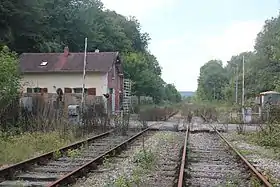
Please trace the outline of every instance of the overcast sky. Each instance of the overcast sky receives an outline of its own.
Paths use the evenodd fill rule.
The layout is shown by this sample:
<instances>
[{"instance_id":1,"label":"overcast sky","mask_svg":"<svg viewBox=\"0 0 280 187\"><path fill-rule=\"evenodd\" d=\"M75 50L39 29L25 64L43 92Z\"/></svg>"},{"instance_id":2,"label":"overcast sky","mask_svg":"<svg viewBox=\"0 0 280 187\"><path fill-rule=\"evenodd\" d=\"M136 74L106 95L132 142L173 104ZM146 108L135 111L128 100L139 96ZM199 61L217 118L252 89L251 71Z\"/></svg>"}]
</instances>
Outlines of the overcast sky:
<instances>
[{"instance_id":1,"label":"overcast sky","mask_svg":"<svg viewBox=\"0 0 280 187\"><path fill-rule=\"evenodd\" d=\"M163 70L162 78L168 83L174 83L179 91L195 91L197 87L197 80L200 68L203 64L212 59L221 59L224 63L231 58L231 56L239 53L245 51L253 50L254 42L257 34L261 29L266 19L277 16L280 5L280 0L101 0L106 7L126 16L132 15L137 17L142 26L142 30L149 33L152 39L149 46L150 50L157 58Z\"/></svg>"}]
</instances>

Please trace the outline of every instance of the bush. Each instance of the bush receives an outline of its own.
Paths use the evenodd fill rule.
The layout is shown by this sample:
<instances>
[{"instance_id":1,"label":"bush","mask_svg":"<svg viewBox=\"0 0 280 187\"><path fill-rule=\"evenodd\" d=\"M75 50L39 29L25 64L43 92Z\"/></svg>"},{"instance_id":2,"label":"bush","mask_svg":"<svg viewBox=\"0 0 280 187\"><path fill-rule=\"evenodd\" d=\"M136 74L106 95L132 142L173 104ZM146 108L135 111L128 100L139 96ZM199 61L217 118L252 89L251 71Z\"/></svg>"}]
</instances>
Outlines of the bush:
<instances>
[{"instance_id":1,"label":"bush","mask_svg":"<svg viewBox=\"0 0 280 187\"><path fill-rule=\"evenodd\" d=\"M18 106L18 93L20 86L20 75L18 67L18 61L17 57L15 53L9 51L8 47L4 46L0 51L0 105L0 124L4 124L13 123L13 114L17 112L19 107ZM13 105L17 102L17 106Z\"/></svg>"},{"instance_id":2,"label":"bush","mask_svg":"<svg viewBox=\"0 0 280 187\"><path fill-rule=\"evenodd\" d=\"M206 122L213 121L217 121L218 119L218 112L215 106L210 105L198 104L184 104L181 108L182 113L181 111L182 116L188 117L193 116L198 116L203 118Z\"/></svg>"},{"instance_id":3,"label":"bush","mask_svg":"<svg viewBox=\"0 0 280 187\"><path fill-rule=\"evenodd\" d=\"M273 147L278 148L280 148L280 137L279 139L280 133L280 124L274 123L268 123L263 127L260 128L262 129L258 132L253 134L253 140L260 145L265 146Z\"/></svg>"},{"instance_id":4,"label":"bush","mask_svg":"<svg viewBox=\"0 0 280 187\"><path fill-rule=\"evenodd\" d=\"M174 108L176 107L168 106L163 107L155 106L151 106L149 107L145 107L141 109L140 108L139 115L140 121L164 121L166 120L177 112L178 111Z\"/></svg>"}]
</instances>

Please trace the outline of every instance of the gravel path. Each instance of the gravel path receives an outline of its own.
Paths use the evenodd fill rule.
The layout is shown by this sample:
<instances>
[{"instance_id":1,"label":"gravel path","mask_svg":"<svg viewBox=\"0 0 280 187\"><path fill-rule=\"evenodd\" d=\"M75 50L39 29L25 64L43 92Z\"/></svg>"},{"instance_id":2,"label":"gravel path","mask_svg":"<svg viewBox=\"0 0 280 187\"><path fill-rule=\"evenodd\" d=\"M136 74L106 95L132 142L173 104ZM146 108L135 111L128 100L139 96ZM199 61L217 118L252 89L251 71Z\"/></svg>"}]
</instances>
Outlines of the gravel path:
<instances>
[{"instance_id":1,"label":"gravel path","mask_svg":"<svg viewBox=\"0 0 280 187\"><path fill-rule=\"evenodd\" d=\"M280 186L280 160L274 159L275 153L271 150L260 146L249 144L251 143L246 142L240 138L237 137L236 133L233 133L229 134L224 134L238 150L240 150L243 155L260 171L272 179L271 183L272 181L276 186Z\"/></svg>"},{"instance_id":2,"label":"gravel path","mask_svg":"<svg viewBox=\"0 0 280 187\"><path fill-rule=\"evenodd\" d=\"M178 164L180 151L184 138L184 133L168 132L156 132L147 136L144 141L146 153L146 160L143 156L143 149L142 138L134 142L129 149L117 157L106 161L99 169L99 171L90 174L87 179L82 179L73 186L78 187L90 187L94 186L98 187L111 186L126 186L127 184L135 186L135 185L143 187L154 187L158 186L165 187L172 186L174 181L176 168Z\"/></svg>"}]
</instances>

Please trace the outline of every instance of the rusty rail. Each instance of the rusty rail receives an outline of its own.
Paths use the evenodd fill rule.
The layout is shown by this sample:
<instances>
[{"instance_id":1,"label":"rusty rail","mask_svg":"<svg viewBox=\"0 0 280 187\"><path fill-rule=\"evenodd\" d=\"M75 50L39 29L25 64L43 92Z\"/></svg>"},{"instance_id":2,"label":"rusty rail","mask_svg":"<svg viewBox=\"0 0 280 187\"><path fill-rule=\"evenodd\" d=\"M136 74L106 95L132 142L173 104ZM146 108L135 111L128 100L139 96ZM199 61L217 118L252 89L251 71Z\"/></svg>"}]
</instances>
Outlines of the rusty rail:
<instances>
[{"instance_id":1,"label":"rusty rail","mask_svg":"<svg viewBox=\"0 0 280 187\"><path fill-rule=\"evenodd\" d=\"M186 133L184 143L182 157L181 161L180 170L179 174L178 183L177 187L183 187L184 181L184 174L186 159L187 146L188 142L189 130L189 125L187 125Z\"/></svg>"},{"instance_id":2,"label":"rusty rail","mask_svg":"<svg viewBox=\"0 0 280 187\"><path fill-rule=\"evenodd\" d=\"M258 171L256 169L240 152L232 146L228 140L214 127L215 132L223 139L226 143L240 158L250 169L258 178L258 179L262 181L263 184L267 187L273 187L271 183Z\"/></svg>"},{"instance_id":3,"label":"rusty rail","mask_svg":"<svg viewBox=\"0 0 280 187\"><path fill-rule=\"evenodd\" d=\"M126 148L128 144L144 133L150 129L148 128L146 128L146 129L142 131L125 141L101 155L90 161L82 166L71 172L67 174L61 178L48 185L48 187L53 187L57 186L64 185L74 182L76 177L79 176L83 175L83 174L88 172L89 169L93 168L97 168L97 165L101 163L105 157L106 156L110 155L114 155L119 152L124 148Z\"/></svg>"},{"instance_id":4,"label":"rusty rail","mask_svg":"<svg viewBox=\"0 0 280 187\"><path fill-rule=\"evenodd\" d=\"M25 170L32 165L38 163L43 162L45 161L53 158L56 151L56 150L49 152L44 154L15 164L5 168L1 169L0 170L0 182L1 182L10 178L15 175L16 172L23 170ZM70 149L75 149L81 146L85 143L88 143L93 141L97 139L102 137L107 136L115 130L111 130L106 132L90 138L83 140L80 141L61 148L57 151L63 152L62 153Z\"/></svg>"}]
</instances>

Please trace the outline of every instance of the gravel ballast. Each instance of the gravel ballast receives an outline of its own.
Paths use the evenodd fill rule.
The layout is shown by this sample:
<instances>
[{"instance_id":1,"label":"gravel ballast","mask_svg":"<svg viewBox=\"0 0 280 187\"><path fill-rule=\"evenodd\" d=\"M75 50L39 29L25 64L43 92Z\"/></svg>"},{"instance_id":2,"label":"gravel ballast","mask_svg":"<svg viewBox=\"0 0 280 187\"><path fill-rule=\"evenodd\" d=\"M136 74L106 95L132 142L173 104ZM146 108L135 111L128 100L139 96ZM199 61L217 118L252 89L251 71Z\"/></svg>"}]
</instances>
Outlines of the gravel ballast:
<instances>
[{"instance_id":1,"label":"gravel ballast","mask_svg":"<svg viewBox=\"0 0 280 187\"><path fill-rule=\"evenodd\" d=\"M99 168L98 172L91 173L86 179L82 179L75 184L76 187L83 187L96 186L100 187L107 186L125 186L125 184L136 185L146 187L155 187L159 186L163 187L172 186L175 178L176 178L175 172L180 161L179 155L184 141L184 133L172 132L168 131L163 133L163 131L152 134L152 136L147 135L144 141L144 149L146 152L145 162L143 162L143 141L141 137L131 145L127 151L125 151L117 157L108 160L101 166Z\"/></svg>"},{"instance_id":2,"label":"gravel ballast","mask_svg":"<svg viewBox=\"0 0 280 187\"><path fill-rule=\"evenodd\" d=\"M220 137L214 133L191 133L189 137L189 143L188 168L187 175L186 186L230 186L248 186L249 180L248 181L249 176L246 170L230 152L228 152Z\"/></svg>"},{"instance_id":3,"label":"gravel ballast","mask_svg":"<svg viewBox=\"0 0 280 187\"><path fill-rule=\"evenodd\" d=\"M241 138L238 138L236 133L231 133L229 134L224 134L227 138L231 142L233 146L240 150L243 155L261 172L272 180L271 182L273 182L276 186L280 185L280 160L272 158L275 156L272 150L259 146L251 144L247 142Z\"/></svg>"}]
</instances>

